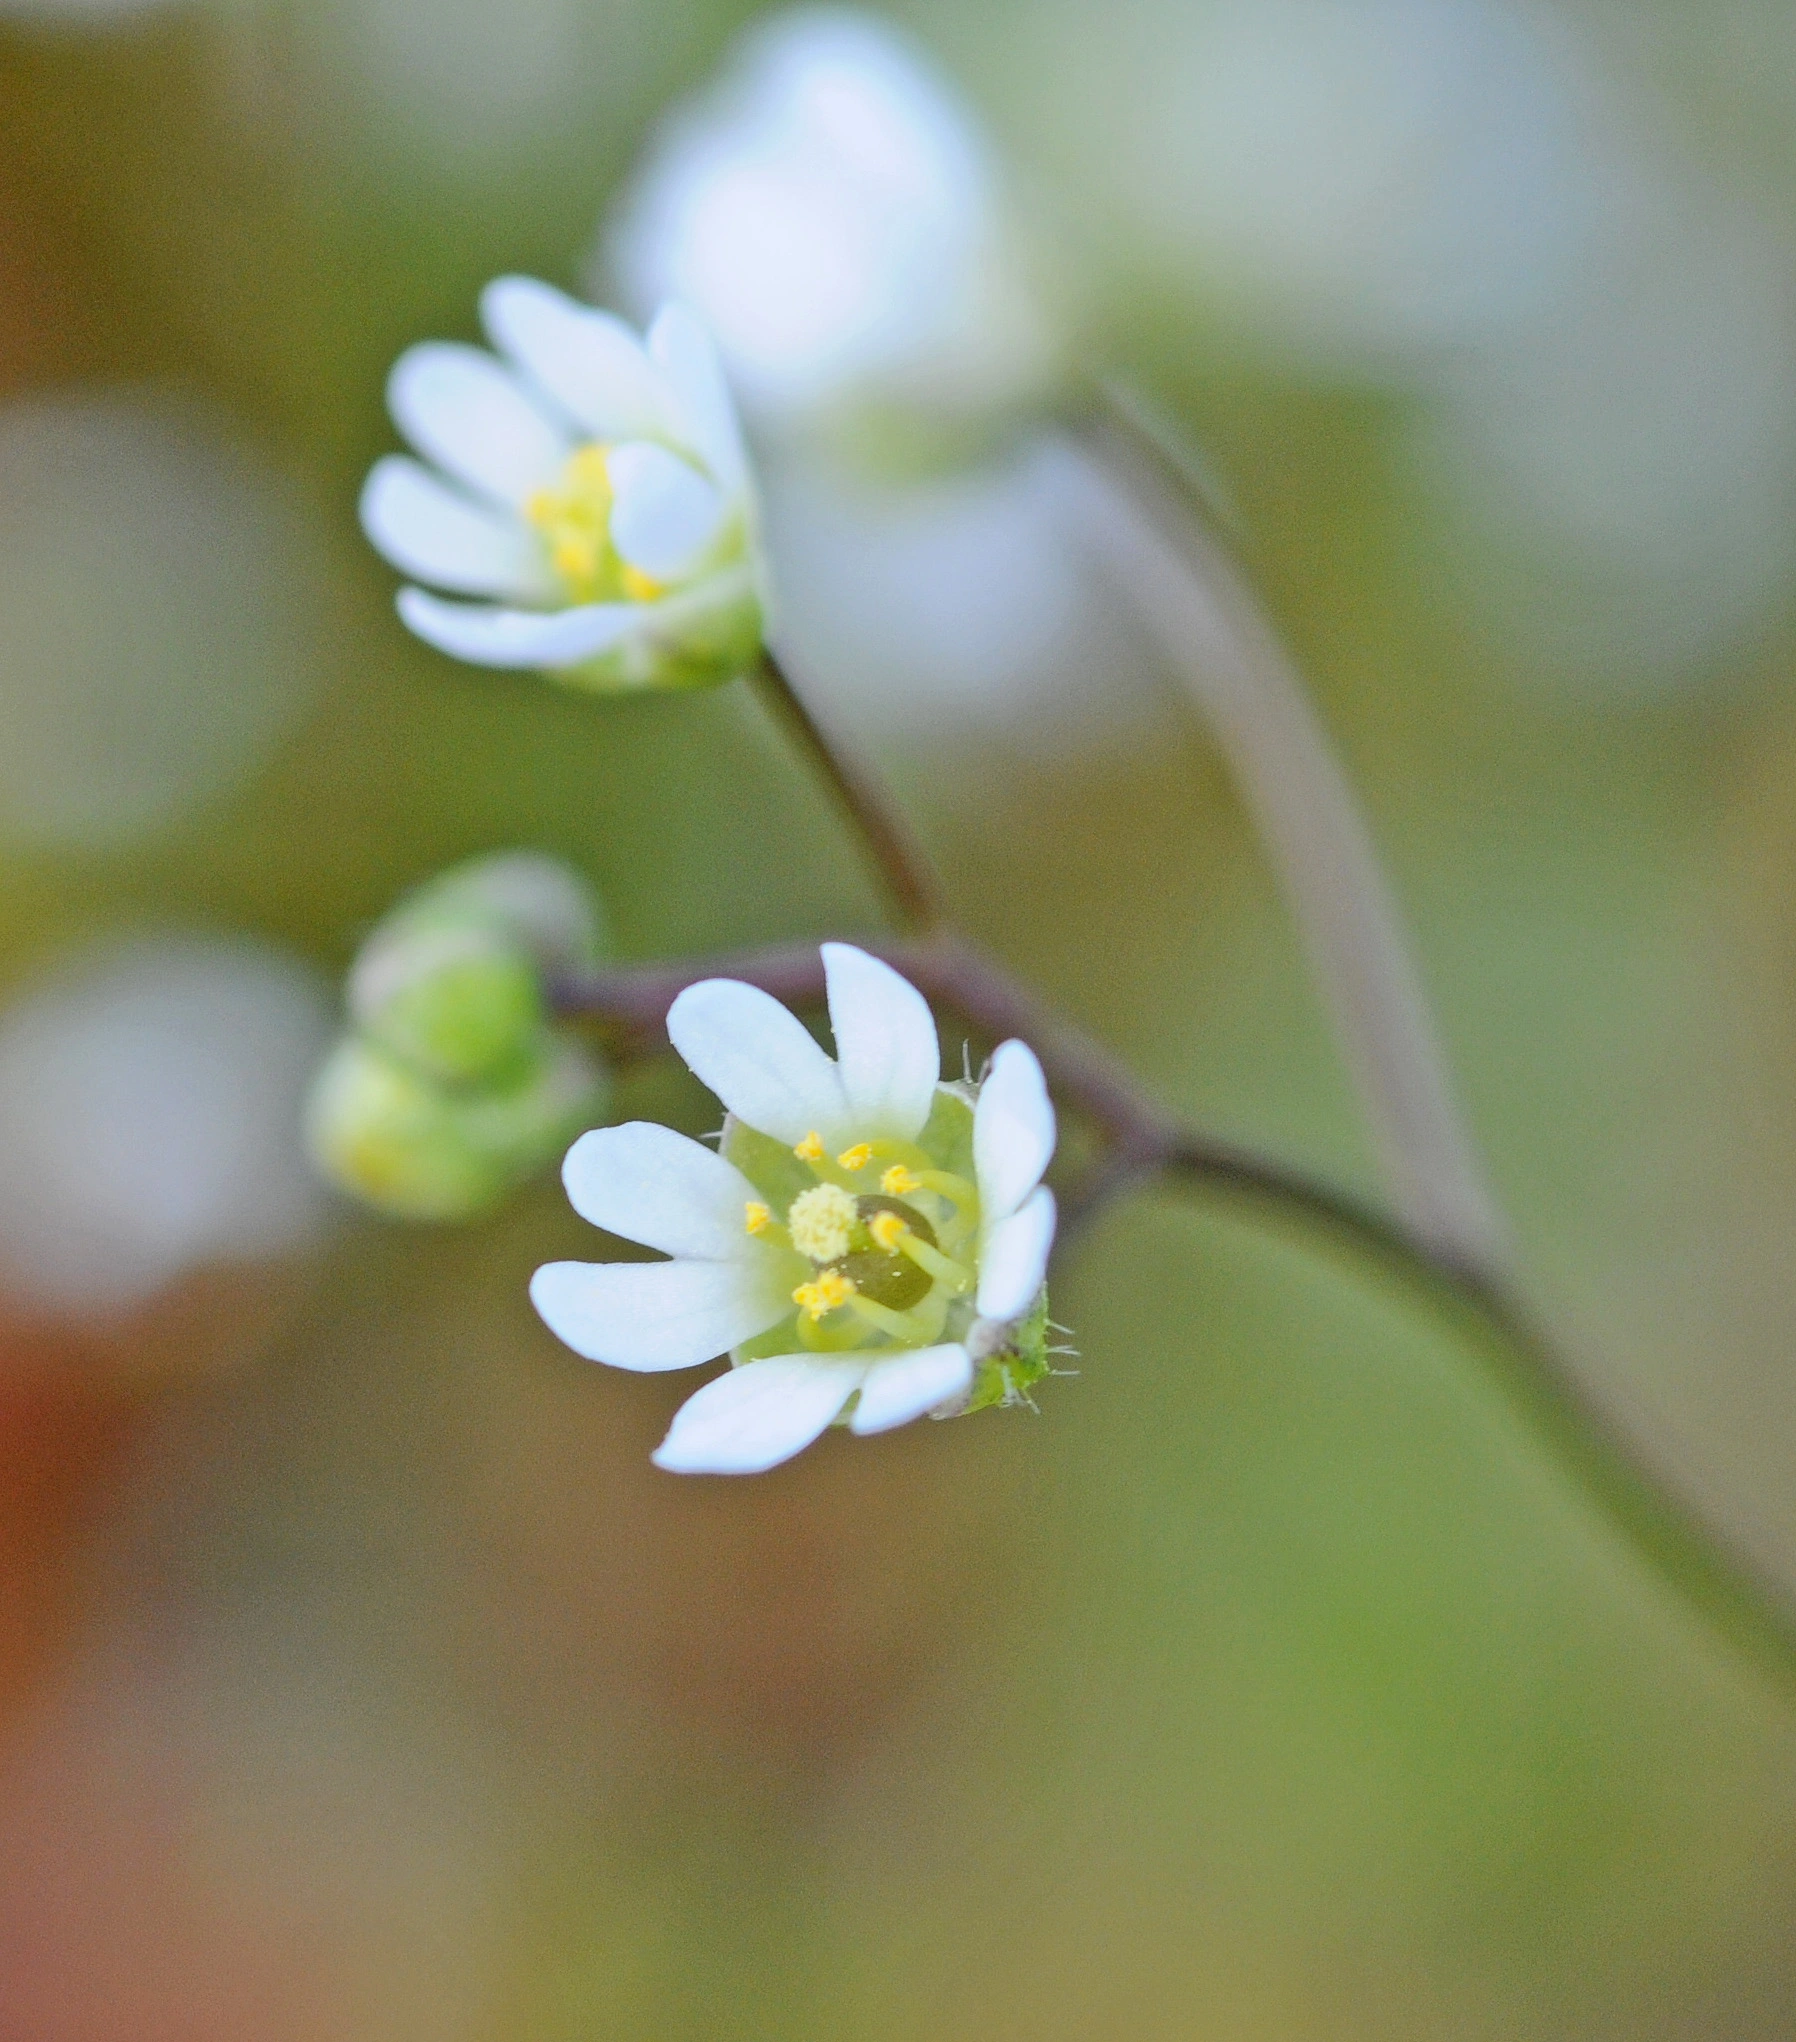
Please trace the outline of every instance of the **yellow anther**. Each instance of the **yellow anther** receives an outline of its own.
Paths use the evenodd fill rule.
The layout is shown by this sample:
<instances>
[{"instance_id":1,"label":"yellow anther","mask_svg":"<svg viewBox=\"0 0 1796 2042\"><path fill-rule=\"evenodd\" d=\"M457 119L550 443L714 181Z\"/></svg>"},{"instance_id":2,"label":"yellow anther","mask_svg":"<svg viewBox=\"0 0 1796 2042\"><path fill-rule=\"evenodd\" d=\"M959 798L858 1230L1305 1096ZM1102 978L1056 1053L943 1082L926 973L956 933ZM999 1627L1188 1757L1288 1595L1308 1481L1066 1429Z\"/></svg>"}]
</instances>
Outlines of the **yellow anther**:
<instances>
[{"instance_id":1,"label":"yellow anther","mask_svg":"<svg viewBox=\"0 0 1796 2042\"><path fill-rule=\"evenodd\" d=\"M801 1160L808 1162L820 1161L825 1153L820 1134L814 1130L793 1147L793 1154Z\"/></svg>"},{"instance_id":2,"label":"yellow anther","mask_svg":"<svg viewBox=\"0 0 1796 2042\"><path fill-rule=\"evenodd\" d=\"M872 1145L864 1142L847 1149L838 1156L837 1161L841 1168L852 1173L864 1170L872 1160Z\"/></svg>"},{"instance_id":3,"label":"yellow anther","mask_svg":"<svg viewBox=\"0 0 1796 2042\"><path fill-rule=\"evenodd\" d=\"M796 1286L791 1299L814 1321L847 1303L857 1293L853 1282L838 1271L825 1269L812 1281Z\"/></svg>"},{"instance_id":4,"label":"yellow anther","mask_svg":"<svg viewBox=\"0 0 1796 2042\"><path fill-rule=\"evenodd\" d=\"M620 579L625 594L633 600L646 603L658 600L665 591L665 585L633 566L625 564L621 571Z\"/></svg>"},{"instance_id":5,"label":"yellow anther","mask_svg":"<svg viewBox=\"0 0 1796 2042\"><path fill-rule=\"evenodd\" d=\"M766 1204L751 1200L745 1206L745 1221L746 1231L751 1235L760 1235L770 1227L772 1215L770 1209Z\"/></svg>"},{"instance_id":6,"label":"yellow anther","mask_svg":"<svg viewBox=\"0 0 1796 2042\"><path fill-rule=\"evenodd\" d=\"M894 1164L884 1172L880 1181L881 1190L888 1196L903 1197L921 1188L920 1180L903 1164Z\"/></svg>"},{"instance_id":7,"label":"yellow anther","mask_svg":"<svg viewBox=\"0 0 1796 2042\"><path fill-rule=\"evenodd\" d=\"M797 1196L790 1208L787 1221L792 1246L815 1263L830 1263L847 1254L859 1213L853 1196L841 1187L828 1182L814 1185Z\"/></svg>"},{"instance_id":8,"label":"yellow anther","mask_svg":"<svg viewBox=\"0 0 1796 2042\"><path fill-rule=\"evenodd\" d=\"M901 1242L910 1230L906 1222L897 1214L890 1212L880 1212L869 1222L869 1231L875 1243L887 1253L895 1252Z\"/></svg>"}]
</instances>

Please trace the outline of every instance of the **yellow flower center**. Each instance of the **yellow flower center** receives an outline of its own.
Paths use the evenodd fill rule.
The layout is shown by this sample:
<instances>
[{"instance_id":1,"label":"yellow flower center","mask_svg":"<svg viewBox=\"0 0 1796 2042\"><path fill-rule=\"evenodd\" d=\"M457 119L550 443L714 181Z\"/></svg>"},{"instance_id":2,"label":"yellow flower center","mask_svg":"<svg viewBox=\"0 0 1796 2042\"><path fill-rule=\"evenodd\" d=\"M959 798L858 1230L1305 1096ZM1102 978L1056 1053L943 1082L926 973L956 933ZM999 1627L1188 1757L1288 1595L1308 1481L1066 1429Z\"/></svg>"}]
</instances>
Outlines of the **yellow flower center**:
<instances>
[{"instance_id":1,"label":"yellow flower center","mask_svg":"<svg viewBox=\"0 0 1796 2042\"><path fill-rule=\"evenodd\" d=\"M792 1247L815 1263L829 1263L847 1255L858 1213L854 1196L837 1185L825 1182L803 1191L793 1202L787 1218Z\"/></svg>"},{"instance_id":2,"label":"yellow flower center","mask_svg":"<svg viewBox=\"0 0 1796 2042\"><path fill-rule=\"evenodd\" d=\"M664 592L662 585L622 560L611 540L609 525L614 496L604 444L584 443L570 455L556 484L534 492L525 505L525 517L542 534L553 568L571 601L581 604L626 598L643 602L655 600Z\"/></svg>"}]
</instances>

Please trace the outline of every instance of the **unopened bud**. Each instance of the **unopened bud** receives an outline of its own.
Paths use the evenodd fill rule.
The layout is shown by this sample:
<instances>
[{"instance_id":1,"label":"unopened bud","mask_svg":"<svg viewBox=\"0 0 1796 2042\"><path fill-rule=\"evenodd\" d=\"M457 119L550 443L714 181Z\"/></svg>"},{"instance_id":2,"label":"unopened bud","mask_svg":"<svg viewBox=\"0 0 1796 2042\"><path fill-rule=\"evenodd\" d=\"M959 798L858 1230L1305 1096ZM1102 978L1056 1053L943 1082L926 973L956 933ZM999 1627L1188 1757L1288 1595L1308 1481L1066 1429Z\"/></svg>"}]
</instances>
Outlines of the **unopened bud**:
<instances>
[{"instance_id":1,"label":"unopened bud","mask_svg":"<svg viewBox=\"0 0 1796 2042\"><path fill-rule=\"evenodd\" d=\"M472 1218L498 1205L517 1185L553 1160L575 1134L602 1117L607 1089L604 1073L579 1043L568 1037L547 1033L511 1083L457 1088L438 1083L366 1038L351 1036L340 1043L315 1081L307 1116L308 1145L321 1170L339 1187L389 1215L416 1220L454 1221Z\"/></svg>"}]
</instances>

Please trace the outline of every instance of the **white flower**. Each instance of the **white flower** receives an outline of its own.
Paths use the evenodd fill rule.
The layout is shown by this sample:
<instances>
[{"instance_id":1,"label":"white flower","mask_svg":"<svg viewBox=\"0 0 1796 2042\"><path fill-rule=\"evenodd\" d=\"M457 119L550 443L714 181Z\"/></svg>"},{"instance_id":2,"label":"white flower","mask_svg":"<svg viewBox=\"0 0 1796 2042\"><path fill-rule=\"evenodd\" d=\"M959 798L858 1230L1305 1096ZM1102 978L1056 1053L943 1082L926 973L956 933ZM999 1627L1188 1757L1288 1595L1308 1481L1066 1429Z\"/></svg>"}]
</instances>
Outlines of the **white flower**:
<instances>
[{"instance_id":1,"label":"white flower","mask_svg":"<svg viewBox=\"0 0 1796 2042\"><path fill-rule=\"evenodd\" d=\"M545 669L572 683L608 690L697 685L731 678L759 647L763 615L751 480L735 413L707 333L682 306L666 305L642 341L621 322L530 278L505 277L482 293L482 322L504 360L467 345L432 342L413 347L396 363L387 392L394 421L433 467L406 456L384 457L370 473L360 504L365 532L392 564L434 587L487 600L455 603L410 586L399 595L400 616L416 634L446 653L482 666Z\"/></svg>"},{"instance_id":2,"label":"white flower","mask_svg":"<svg viewBox=\"0 0 1796 2042\"><path fill-rule=\"evenodd\" d=\"M799 422L869 402L911 411L977 414L1039 394L1052 367L1053 345L1027 287L995 166L972 114L905 36L873 17L829 8L805 8L751 30L719 85L668 122L616 221L607 251L627 295L642 303L673 294L694 305L710 324L745 401L765 417Z\"/></svg>"},{"instance_id":3,"label":"white flower","mask_svg":"<svg viewBox=\"0 0 1796 2042\"><path fill-rule=\"evenodd\" d=\"M921 1416L1010 1400L1043 1374L1044 1277L1056 1219L1052 1194L1039 1182L1055 1146L1055 1118L1036 1056L1019 1040L1000 1046L978 1088L942 1084L935 1024L923 997L892 969L850 945L823 946L836 1059L827 1056L796 1017L763 991L726 979L696 984L675 1001L667 1025L676 1049L728 1108L721 1154L664 1127L638 1122L588 1132L569 1150L563 1175L573 1206L591 1223L671 1257L659 1263L554 1263L537 1270L530 1294L550 1329L584 1357L640 1372L692 1367L728 1351L734 1368L701 1388L679 1411L654 1460L676 1472L756 1473L791 1457L844 1414L856 1434L879 1433Z\"/></svg>"}]
</instances>

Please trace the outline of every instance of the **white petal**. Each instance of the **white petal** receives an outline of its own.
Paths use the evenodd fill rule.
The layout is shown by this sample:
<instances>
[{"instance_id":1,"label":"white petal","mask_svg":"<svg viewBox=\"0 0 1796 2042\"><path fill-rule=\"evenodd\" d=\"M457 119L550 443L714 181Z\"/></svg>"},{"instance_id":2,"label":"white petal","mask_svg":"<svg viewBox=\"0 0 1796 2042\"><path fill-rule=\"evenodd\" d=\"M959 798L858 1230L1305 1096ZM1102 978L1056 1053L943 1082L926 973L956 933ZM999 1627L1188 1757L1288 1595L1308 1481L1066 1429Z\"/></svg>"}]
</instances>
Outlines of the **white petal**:
<instances>
[{"instance_id":1,"label":"white petal","mask_svg":"<svg viewBox=\"0 0 1796 2042\"><path fill-rule=\"evenodd\" d=\"M878 1363L869 1371L849 1425L852 1431L865 1437L905 1424L966 1391L972 1379L972 1363L966 1347L956 1343L908 1352Z\"/></svg>"},{"instance_id":2,"label":"white petal","mask_svg":"<svg viewBox=\"0 0 1796 2042\"><path fill-rule=\"evenodd\" d=\"M701 1387L677 1413L664 1441L652 1458L657 1465L672 1472L734 1474L762 1472L801 1451L827 1428L862 1379L863 1368L846 1360L795 1355L766 1358L732 1370Z\"/></svg>"},{"instance_id":3,"label":"white petal","mask_svg":"<svg viewBox=\"0 0 1796 2042\"><path fill-rule=\"evenodd\" d=\"M1057 1125L1041 1068L1032 1051L1022 1041L1010 1040L997 1048L975 1104L973 1140L975 1167L984 1227L989 1228L1016 1210L1039 1181L1054 1151Z\"/></svg>"},{"instance_id":4,"label":"white petal","mask_svg":"<svg viewBox=\"0 0 1796 2042\"><path fill-rule=\"evenodd\" d=\"M644 623L645 607L628 603L595 604L558 611L536 612L444 601L413 588L402 589L396 601L401 618L416 635L452 657L492 668L556 668L572 666L618 645Z\"/></svg>"},{"instance_id":5,"label":"white petal","mask_svg":"<svg viewBox=\"0 0 1796 2042\"><path fill-rule=\"evenodd\" d=\"M567 436L545 416L506 367L480 349L453 343L429 342L410 348L396 363L389 380L388 398L391 415L413 445L449 474L506 508L519 509L532 492L555 481L570 449Z\"/></svg>"},{"instance_id":6,"label":"white petal","mask_svg":"<svg viewBox=\"0 0 1796 2042\"><path fill-rule=\"evenodd\" d=\"M851 1138L850 1118L837 1068L796 1017L765 992L738 982L719 979L700 982L681 993L670 1010L667 1024L670 1041L697 1077L719 1097L727 1109L749 1126L780 1141L797 1145L815 1131L832 1150Z\"/></svg>"},{"instance_id":7,"label":"white petal","mask_svg":"<svg viewBox=\"0 0 1796 2042\"><path fill-rule=\"evenodd\" d=\"M822 948L841 1083L858 1132L889 1134L903 1140L915 1139L929 1117L940 1075L940 1053L934 1018L923 996L892 968L855 947L827 942Z\"/></svg>"},{"instance_id":8,"label":"white petal","mask_svg":"<svg viewBox=\"0 0 1796 2042\"><path fill-rule=\"evenodd\" d=\"M464 497L410 457L388 456L377 462L367 478L359 505L363 529L379 551L403 572L441 587L465 593L528 602L552 595L554 583L543 561L541 544L521 523Z\"/></svg>"},{"instance_id":9,"label":"white petal","mask_svg":"<svg viewBox=\"0 0 1796 2042\"><path fill-rule=\"evenodd\" d=\"M1020 1319L1035 1302L1045 1279L1056 1223L1056 1208L1052 1193L1045 1186L1037 1189L1017 1211L987 1230L981 1256L976 1308L982 1317L1004 1321Z\"/></svg>"},{"instance_id":10,"label":"white petal","mask_svg":"<svg viewBox=\"0 0 1796 2042\"><path fill-rule=\"evenodd\" d=\"M621 321L534 279L510 275L488 285L481 297L482 320L494 343L594 439L609 441L664 435L674 429L664 377L650 361L641 340Z\"/></svg>"},{"instance_id":11,"label":"white petal","mask_svg":"<svg viewBox=\"0 0 1796 2042\"><path fill-rule=\"evenodd\" d=\"M674 1256L718 1261L757 1260L766 1252L745 1229L745 1209L760 1196L736 1167L700 1143L655 1123L635 1122L599 1128L582 1135L568 1151L561 1174L573 1207L590 1224Z\"/></svg>"},{"instance_id":12,"label":"white petal","mask_svg":"<svg viewBox=\"0 0 1796 2042\"><path fill-rule=\"evenodd\" d=\"M672 302L662 308L648 331L648 352L666 378L681 415L688 441L729 497L747 494L749 487L749 466L733 401L712 338L700 320L683 305Z\"/></svg>"},{"instance_id":13,"label":"white petal","mask_svg":"<svg viewBox=\"0 0 1796 2042\"><path fill-rule=\"evenodd\" d=\"M658 445L637 441L610 449L605 462L614 493L609 532L620 555L631 565L658 581L673 581L694 570L715 537L727 509L722 493L688 462Z\"/></svg>"},{"instance_id":14,"label":"white petal","mask_svg":"<svg viewBox=\"0 0 1796 2042\"><path fill-rule=\"evenodd\" d=\"M551 1263L536 1270L529 1289L532 1300L551 1332L585 1358L629 1370L653 1372L698 1365L765 1330L790 1309L788 1298L758 1268L745 1263L677 1260L651 1263Z\"/></svg>"}]
</instances>

